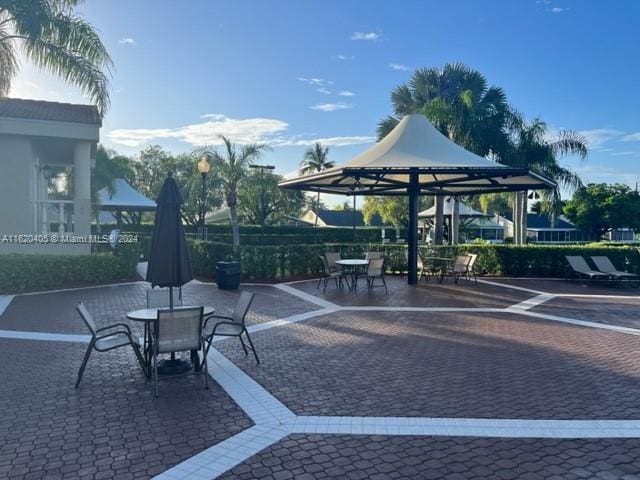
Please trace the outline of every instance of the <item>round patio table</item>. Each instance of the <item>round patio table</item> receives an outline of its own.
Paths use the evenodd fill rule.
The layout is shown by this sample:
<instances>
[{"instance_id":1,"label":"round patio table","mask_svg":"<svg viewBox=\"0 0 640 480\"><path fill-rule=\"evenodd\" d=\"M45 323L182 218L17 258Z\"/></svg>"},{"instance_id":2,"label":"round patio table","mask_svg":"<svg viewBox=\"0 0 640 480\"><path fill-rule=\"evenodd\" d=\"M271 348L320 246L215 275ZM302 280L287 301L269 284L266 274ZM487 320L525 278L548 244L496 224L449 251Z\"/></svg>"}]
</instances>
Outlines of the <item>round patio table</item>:
<instances>
[{"instance_id":1,"label":"round patio table","mask_svg":"<svg viewBox=\"0 0 640 480\"><path fill-rule=\"evenodd\" d=\"M363 267L368 266L369 261L365 259L343 259L335 261L336 264L341 266L345 277L351 276L352 280L350 285L347 279L348 286L350 291L355 291L357 287L357 278L363 274Z\"/></svg>"},{"instance_id":2,"label":"round patio table","mask_svg":"<svg viewBox=\"0 0 640 480\"><path fill-rule=\"evenodd\" d=\"M126 317L131 320L144 322L144 346L143 350L145 363L147 368L147 376L150 377L151 373L151 333L150 324L157 318L158 310L163 310L168 308L165 307L161 308L146 308L133 311L127 313ZM211 306L203 306L203 318L205 319L215 313L215 308ZM191 355L193 361L197 358L197 352L192 351ZM199 362L195 361L196 370L199 370ZM181 308L188 307L183 305Z\"/></svg>"}]
</instances>

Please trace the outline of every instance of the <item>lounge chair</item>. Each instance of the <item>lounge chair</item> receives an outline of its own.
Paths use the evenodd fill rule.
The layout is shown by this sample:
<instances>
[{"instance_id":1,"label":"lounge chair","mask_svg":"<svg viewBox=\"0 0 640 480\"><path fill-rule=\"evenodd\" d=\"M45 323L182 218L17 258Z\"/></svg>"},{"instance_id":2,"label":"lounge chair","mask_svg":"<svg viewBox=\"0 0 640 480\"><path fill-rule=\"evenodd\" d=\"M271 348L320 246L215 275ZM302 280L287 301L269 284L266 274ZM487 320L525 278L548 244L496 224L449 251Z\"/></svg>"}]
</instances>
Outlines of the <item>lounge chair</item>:
<instances>
[{"instance_id":1,"label":"lounge chair","mask_svg":"<svg viewBox=\"0 0 640 480\"><path fill-rule=\"evenodd\" d=\"M607 280L613 277L609 274L594 270L591 269L584 258L581 256L565 256L566 259L572 271L572 274L580 278L585 278L591 280Z\"/></svg>"},{"instance_id":2,"label":"lounge chair","mask_svg":"<svg viewBox=\"0 0 640 480\"><path fill-rule=\"evenodd\" d=\"M247 314L253 300L255 294L247 291L243 291L237 304L231 316L225 316L213 315L209 317L205 323L203 331L207 345L205 353L205 358L208 353L214 337L217 336L238 337L246 356L248 354L247 347L244 342L242 336L244 334L248 340L249 346L253 353L256 361L259 365L260 361L255 348L245 324ZM223 321L218 321L214 323L214 319Z\"/></svg>"},{"instance_id":3,"label":"lounge chair","mask_svg":"<svg viewBox=\"0 0 640 480\"><path fill-rule=\"evenodd\" d=\"M94 350L98 352L104 352L123 347L131 346L141 367L146 375L146 366L140 351L140 346L137 339L133 335L128 325L123 323L116 323L98 329L91 315L86 308L84 304L81 302L77 304L76 309L91 333L91 339L88 346L82 363L79 370L75 387L78 388L91 353Z\"/></svg>"},{"instance_id":4,"label":"lounge chair","mask_svg":"<svg viewBox=\"0 0 640 480\"><path fill-rule=\"evenodd\" d=\"M171 309L159 309L157 315L152 333L152 368L154 396L158 397L158 358L160 354L181 351L192 351L203 350L203 370L194 370L195 374L204 374L204 385L208 390L208 372L207 359L205 354L205 343L203 333L203 307L179 307Z\"/></svg>"},{"instance_id":5,"label":"lounge chair","mask_svg":"<svg viewBox=\"0 0 640 480\"><path fill-rule=\"evenodd\" d=\"M624 271L618 270L616 268L607 256L590 256L593 262L598 270L606 274L608 274L619 280L623 280L636 281L636 287L640 287L640 275L629 273Z\"/></svg>"},{"instance_id":6,"label":"lounge chair","mask_svg":"<svg viewBox=\"0 0 640 480\"><path fill-rule=\"evenodd\" d=\"M377 259L371 259L367 267L366 275L366 279L369 292L374 288L375 288L374 283L376 279L380 279L382 281L382 285L377 285L381 287L384 286L386 295L388 291L384 275L384 259L379 258Z\"/></svg>"}]
</instances>

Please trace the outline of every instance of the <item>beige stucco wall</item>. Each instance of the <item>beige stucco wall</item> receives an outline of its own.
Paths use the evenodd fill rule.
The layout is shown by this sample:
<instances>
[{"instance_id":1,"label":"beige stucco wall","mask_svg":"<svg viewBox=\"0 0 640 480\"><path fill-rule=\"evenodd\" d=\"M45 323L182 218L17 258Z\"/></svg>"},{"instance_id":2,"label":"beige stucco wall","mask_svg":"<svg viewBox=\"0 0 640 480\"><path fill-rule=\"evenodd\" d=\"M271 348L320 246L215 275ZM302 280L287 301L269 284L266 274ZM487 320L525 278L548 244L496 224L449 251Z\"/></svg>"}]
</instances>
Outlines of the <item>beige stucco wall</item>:
<instances>
[{"instance_id":1,"label":"beige stucco wall","mask_svg":"<svg viewBox=\"0 0 640 480\"><path fill-rule=\"evenodd\" d=\"M35 162L30 140L26 137L11 135L0 135L0 233L7 234L29 233L33 232L34 220L34 209L32 201L31 171L34 167Z\"/></svg>"}]
</instances>

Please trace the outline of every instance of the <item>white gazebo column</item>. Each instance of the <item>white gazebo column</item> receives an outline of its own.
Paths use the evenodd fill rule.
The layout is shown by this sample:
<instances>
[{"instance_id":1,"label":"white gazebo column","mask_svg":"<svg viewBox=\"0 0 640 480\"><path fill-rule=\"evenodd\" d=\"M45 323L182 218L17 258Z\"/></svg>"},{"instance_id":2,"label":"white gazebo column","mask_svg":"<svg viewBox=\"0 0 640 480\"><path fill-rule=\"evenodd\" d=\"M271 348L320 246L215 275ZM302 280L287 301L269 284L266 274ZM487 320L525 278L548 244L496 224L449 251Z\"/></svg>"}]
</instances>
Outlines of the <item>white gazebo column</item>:
<instances>
[{"instance_id":1,"label":"white gazebo column","mask_svg":"<svg viewBox=\"0 0 640 480\"><path fill-rule=\"evenodd\" d=\"M91 160L90 156L91 152L91 144L88 142L77 142L74 148L74 231L75 235L85 235L90 234L91 210Z\"/></svg>"}]
</instances>

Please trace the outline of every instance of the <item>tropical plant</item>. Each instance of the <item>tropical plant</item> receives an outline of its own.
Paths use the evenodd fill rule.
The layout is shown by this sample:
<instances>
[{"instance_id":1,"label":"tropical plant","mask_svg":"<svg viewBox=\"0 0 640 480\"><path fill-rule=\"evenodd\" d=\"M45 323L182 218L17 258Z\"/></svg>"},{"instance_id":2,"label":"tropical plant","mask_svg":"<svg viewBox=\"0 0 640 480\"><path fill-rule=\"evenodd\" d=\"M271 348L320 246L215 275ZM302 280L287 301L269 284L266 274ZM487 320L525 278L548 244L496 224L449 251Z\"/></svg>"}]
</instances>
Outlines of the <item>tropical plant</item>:
<instances>
[{"instance_id":1,"label":"tropical plant","mask_svg":"<svg viewBox=\"0 0 640 480\"><path fill-rule=\"evenodd\" d=\"M109 105L108 81L107 76L112 67L112 60L97 33L90 24L78 16L74 11L80 0L0 0L0 97L6 96L19 69L18 58L18 48L22 51L26 57L39 67L50 72L79 87L96 105L101 115L105 113Z\"/></svg>"},{"instance_id":2,"label":"tropical plant","mask_svg":"<svg viewBox=\"0 0 640 480\"><path fill-rule=\"evenodd\" d=\"M329 147L323 147L320 142L315 142L313 146L308 148L304 153L303 159L300 164L300 174L304 175L321 172L327 169L331 168L336 164L332 161L328 160ZM320 209L320 192L317 193L316 212ZM317 226L318 218L316 214L315 225L313 226Z\"/></svg>"},{"instance_id":3,"label":"tropical plant","mask_svg":"<svg viewBox=\"0 0 640 480\"><path fill-rule=\"evenodd\" d=\"M589 184L578 189L564 207L563 211L571 221L581 229L594 232L598 238L612 229L619 228L640 228L640 193L623 184L602 184Z\"/></svg>"},{"instance_id":4,"label":"tropical plant","mask_svg":"<svg viewBox=\"0 0 640 480\"><path fill-rule=\"evenodd\" d=\"M419 113L426 115L436 128L453 141L471 151L482 156L503 151L508 143L507 126L510 122L511 112L504 93L502 89L494 86L489 87L486 78L479 72L459 63L445 64L442 69L434 68L422 68L415 71L408 83L397 86L391 93L391 98L394 114L379 122L377 130L379 140L390 132L405 115ZM442 243L443 223L443 200L441 196L436 196L435 235L434 244Z\"/></svg>"},{"instance_id":5,"label":"tropical plant","mask_svg":"<svg viewBox=\"0 0 640 480\"><path fill-rule=\"evenodd\" d=\"M254 143L239 147L231 140L225 136L221 136L224 148L222 152L209 148L204 148L198 151L197 156L205 155L213 162L212 169L216 172L219 182L222 187L230 215L233 244L237 247L240 243L238 220L238 193L240 188L248 175L249 165L260 158L265 151L270 149L269 145Z\"/></svg>"},{"instance_id":6,"label":"tropical plant","mask_svg":"<svg viewBox=\"0 0 640 480\"><path fill-rule=\"evenodd\" d=\"M573 191L582 186L582 182L578 175L567 168L560 165L558 161L559 157L569 155L578 155L581 159L585 159L588 152L585 139L575 131L563 130L554 135L550 133L546 124L538 118L528 122L518 118L512 125L509 145L501 155L501 162L512 166L523 167L539 173L557 184L556 188L543 191L541 205L553 222L558 214L561 206L560 190ZM526 192L518 192L515 194L513 219L515 228L514 237L514 243L526 243L526 227L527 197Z\"/></svg>"},{"instance_id":7,"label":"tropical plant","mask_svg":"<svg viewBox=\"0 0 640 480\"><path fill-rule=\"evenodd\" d=\"M282 219L287 216L298 218L306 204L306 198L303 192L298 190L284 189L278 187L278 182L282 180L281 176L268 172L261 172L251 171L241 185L238 193L239 207L243 216L249 223L262 225Z\"/></svg>"}]
</instances>

